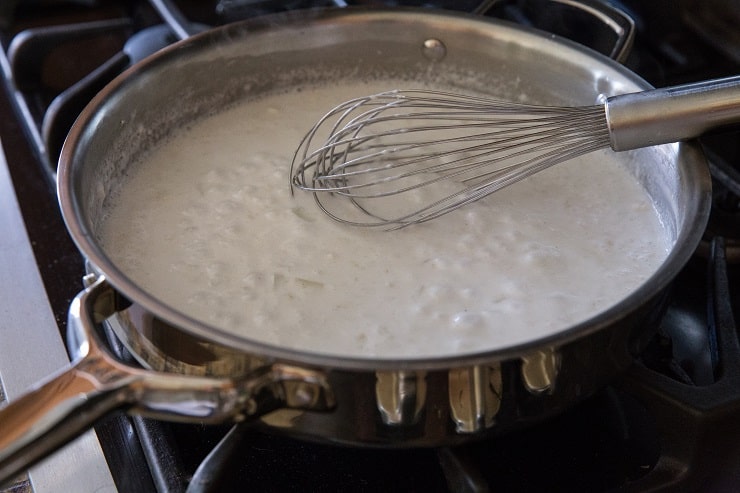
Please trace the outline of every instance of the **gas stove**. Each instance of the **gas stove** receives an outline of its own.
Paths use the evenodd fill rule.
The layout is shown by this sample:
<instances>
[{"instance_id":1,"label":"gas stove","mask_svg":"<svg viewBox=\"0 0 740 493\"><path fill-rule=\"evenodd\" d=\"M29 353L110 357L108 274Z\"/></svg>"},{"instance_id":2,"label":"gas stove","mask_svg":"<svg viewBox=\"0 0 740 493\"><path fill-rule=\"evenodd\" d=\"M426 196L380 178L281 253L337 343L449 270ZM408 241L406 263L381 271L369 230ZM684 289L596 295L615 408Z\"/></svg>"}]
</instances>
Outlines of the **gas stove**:
<instances>
[{"instance_id":1,"label":"gas stove","mask_svg":"<svg viewBox=\"0 0 740 493\"><path fill-rule=\"evenodd\" d=\"M649 346L625 375L568 411L542 423L497 438L463 446L434 449L363 449L307 442L242 426L215 426L175 424L118 414L106 418L91 432L0 490L5 492L86 491L188 492L204 491L522 491L726 491L740 489L740 347L734 318L740 303L740 143L737 131L702 138L713 176L713 208L704 241L672 286L669 305ZM437 9L463 10L541 28L611 54L616 44L622 43L621 62L657 87L740 73L740 4L734 0L690 1L611 1L606 6L620 13L617 21L594 18L596 0L583 0L579 10L564 0L519 0L444 2L345 2L245 0L183 1L36 0L4 2L0 8L0 66L4 80L0 98L0 137L5 159L0 167L2 301L0 310L0 400L14 396L68 361L64 346L67 310L83 284L84 262L68 236L57 207L55 191L56 162L65 134L81 109L99 89L129 65L168 44L210 27L278 10L359 4L414 5ZM131 358L112 336L111 349L123 360ZM623 34L634 23L633 37Z\"/></svg>"}]
</instances>

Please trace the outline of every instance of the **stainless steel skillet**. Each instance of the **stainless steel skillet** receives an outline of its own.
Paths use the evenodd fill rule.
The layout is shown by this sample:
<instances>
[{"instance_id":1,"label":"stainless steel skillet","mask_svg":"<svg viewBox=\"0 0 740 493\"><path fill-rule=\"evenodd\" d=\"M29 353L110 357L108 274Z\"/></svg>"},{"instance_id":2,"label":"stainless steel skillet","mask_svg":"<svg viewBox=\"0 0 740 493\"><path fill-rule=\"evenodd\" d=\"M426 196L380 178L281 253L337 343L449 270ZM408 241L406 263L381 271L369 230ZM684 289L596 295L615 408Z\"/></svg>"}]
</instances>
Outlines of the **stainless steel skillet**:
<instances>
[{"instance_id":1,"label":"stainless steel skillet","mask_svg":"<svg viewBox=\"0 0 740 493\"><path fill-rule=\"evenodd\" d=\"M501 22L435 10L345 10L306 12L256 19L201 33L160 52L133 67L102 91L82 113L65 143L59 169L59 197L68 230L90 265L88 285L70 306L70 346L76 362L0 412L0 478L6 478L63 444L112 409L120 408L158 418L209 422L254 419L273 430L334 442L374 446L434 446L455 444L521 427L559 412L595 391L628 366L650 336L650 320L658 316L662 294L697 246L708 216L710 184L706 163L695 144L663 145L634 153L634 172L652 198L675 243L664 264L625 300L592 318L546 338L472 354L410 360L350 358L298 351L259 343L191 319L152 297L113 264L95 238L102 204L133 161L163 137L194 120L240 100L330 79L383 77L436 80L481 91L494 86L515 95L522 91L543 102L589 104L602 95L646 89L649 85L617 63L577 44ZM147 370L116 362L97 341L101 323L107 323Z\"/></svg>"}]
</instances>

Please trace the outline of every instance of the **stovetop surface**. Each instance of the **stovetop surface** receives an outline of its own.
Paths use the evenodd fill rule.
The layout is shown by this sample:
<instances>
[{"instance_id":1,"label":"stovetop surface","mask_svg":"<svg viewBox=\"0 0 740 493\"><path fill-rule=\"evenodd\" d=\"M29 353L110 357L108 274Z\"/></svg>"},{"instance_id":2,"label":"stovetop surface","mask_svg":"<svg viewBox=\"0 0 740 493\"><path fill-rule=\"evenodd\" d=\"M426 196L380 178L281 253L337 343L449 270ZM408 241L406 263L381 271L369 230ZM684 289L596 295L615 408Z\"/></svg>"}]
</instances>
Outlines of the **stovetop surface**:
<instances>
[{"instance_id":1,"label":"stovetop surface","mask_svg":"<svg viewBox=\"0 0 740 493\"><path fill-rule=\"evenodd\" d=\"M675 283L674 302L654 343L632 370L612 385L559 416L538 425L489 441L452 449L370 450L311 443L254 429L170 424L116 414L96 427L119 491L282 491L289 490L342 491L669 491L677 485L687 490L720 491L740 484L740 426L737 418L740 399L731 390L740 388L740 353L733 354L733 309L739 306L737 256L738 202L735 177L740 164L737 133L703 139L714 166L716 195L712 221L702 254L693 259ZM739 73L740 57L734 58L732 30L722 29L740 14L728 8L733 2L679 2L679 9L671 2L615 2L638 19L635 48L625 64L657 86ZM40 153L17 117L11 94L5 91L0 99L0 134L27 230L57 324L63 335L69 304L80 288L85 265L60 220L53 182L53 146ZM122 48L127 38L140 27L159 21L155 11L144 2L48 2L41 18L32 7L0 8L4 49L16 33L28 27L124 17L131 23L111 30L103 42L87 40L53 48L66 55L95 44L94 54L62 63L53 57L36 73L29 69L29 85L37 78L52 82L30 98L29 110L40 127L44 110L60 90ZM721 337L728 347L712 350L705 366L675 360L675 346L683 344L670 338L671 324L698 320L701 332L727 334ZM246 15L241 8L251 3L250 15L274 9L274 2L179 2L187 16L210 26ZM729 290L719 330L714 318L715 267L728 261ZM498 2L494 15L521 21L519 2ZM306 7L307 1L282 2L281 8ZM478 2L456 2L454 9L472 9ZM228 460L205 460L208 453L217 458L223 453ZM711 33L726 33L721 42L711 37ZM215 15L217 4L228 8ZM718 243L709 241L716 235L724 239Z\"/></svg>"}]
</instances>

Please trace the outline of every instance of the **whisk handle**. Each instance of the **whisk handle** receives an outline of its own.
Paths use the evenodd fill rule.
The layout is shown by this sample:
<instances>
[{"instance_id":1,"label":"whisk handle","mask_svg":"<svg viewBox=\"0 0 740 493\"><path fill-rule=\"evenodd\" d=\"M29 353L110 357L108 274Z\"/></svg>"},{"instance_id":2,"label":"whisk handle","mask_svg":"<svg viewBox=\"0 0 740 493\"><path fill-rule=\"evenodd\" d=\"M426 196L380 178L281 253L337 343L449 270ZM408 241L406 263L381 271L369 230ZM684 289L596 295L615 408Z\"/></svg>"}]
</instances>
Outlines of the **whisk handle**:
<instances>
[{"instance_id":1,"label":"whisk handle","mask_svg":"<svg viewBox=\"0 0 740 493\"><path fill-rule=\"evenodd\" d=\"M711 130L731 124L740 123L740 76L712 80L609 97L605 105L607 124L609 128L612 148L617 151L622 151L683 140L697 137Z\"/></svg>"}]
</instances>

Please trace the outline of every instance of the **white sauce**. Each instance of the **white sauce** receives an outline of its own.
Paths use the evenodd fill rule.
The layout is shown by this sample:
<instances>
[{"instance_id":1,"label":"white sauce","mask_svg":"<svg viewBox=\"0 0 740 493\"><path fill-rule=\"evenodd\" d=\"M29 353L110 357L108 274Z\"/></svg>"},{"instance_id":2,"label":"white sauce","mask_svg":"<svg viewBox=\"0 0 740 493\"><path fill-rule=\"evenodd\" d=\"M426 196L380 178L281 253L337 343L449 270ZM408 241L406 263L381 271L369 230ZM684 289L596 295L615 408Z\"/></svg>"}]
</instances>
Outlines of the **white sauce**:
<instances>
[{"instance_id":1,"label":"white sauce","mask_svg":"<svg viewBox=\"0 0 740 493\"><path fill-rule=\"evenodd\" d=\"M112 259L129 277L165 303L201 321L254 340L313 352L362 357L402 358L456 355L513 345L561 331L614 305L644 282L666 257L670 245L647 194L611 153L597 153L551 169L497 193L483 201L428 223L392 232L343 226L327 218L304 191L290 196L288 167L301 136L327 109L344 100L387 88L343 86L276 95L226 111L182 131L137 165L110 204L99 238Z\"/></svg>"}]
</instances>

